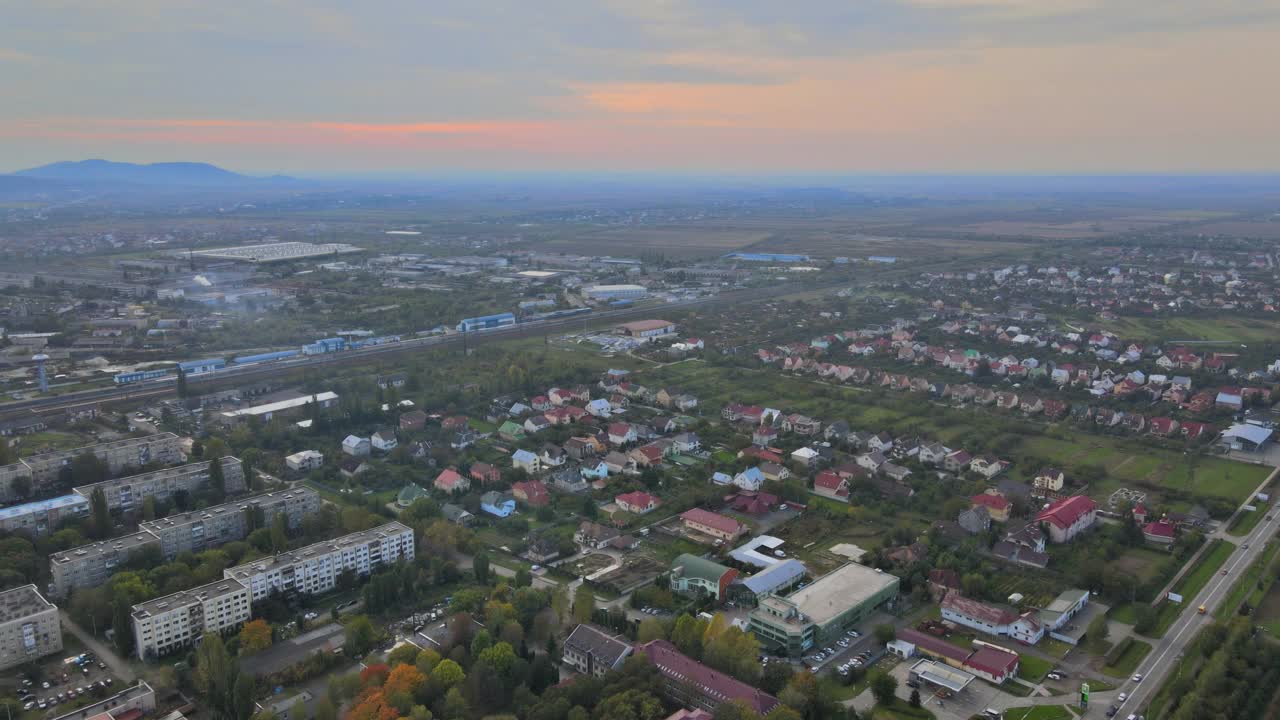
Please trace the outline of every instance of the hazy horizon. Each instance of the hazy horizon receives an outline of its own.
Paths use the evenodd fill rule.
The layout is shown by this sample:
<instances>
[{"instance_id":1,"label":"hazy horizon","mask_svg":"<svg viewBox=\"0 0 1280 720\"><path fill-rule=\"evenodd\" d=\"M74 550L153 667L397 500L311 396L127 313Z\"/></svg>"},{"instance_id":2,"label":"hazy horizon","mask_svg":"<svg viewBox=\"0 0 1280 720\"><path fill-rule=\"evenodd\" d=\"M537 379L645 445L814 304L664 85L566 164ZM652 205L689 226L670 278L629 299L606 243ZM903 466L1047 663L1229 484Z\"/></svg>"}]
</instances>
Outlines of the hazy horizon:
<instances>
[{"instance_id":1,"label":"hazy horizon","mask_svg":"<svg viewBox=\"0 0 1280 720\"><path fill-rule=\"evenodd\" d=\"M211 5L132 0L103 5L83 0L11 6L0 30L0 81L8 92L0 118L0 157L7 172L62 160L203 161L248 174L393 179L475 173L692 175L742 177L884 175L1212 175L1269 173L1280 170L1280 98L1270 91L1271 69L1280 65L1280 2L1120 2L1116 0L822 0L785 6L756 0L508 3L442 6L387 1L353 9L292 1Z\"/></svg>"}]
</instances>

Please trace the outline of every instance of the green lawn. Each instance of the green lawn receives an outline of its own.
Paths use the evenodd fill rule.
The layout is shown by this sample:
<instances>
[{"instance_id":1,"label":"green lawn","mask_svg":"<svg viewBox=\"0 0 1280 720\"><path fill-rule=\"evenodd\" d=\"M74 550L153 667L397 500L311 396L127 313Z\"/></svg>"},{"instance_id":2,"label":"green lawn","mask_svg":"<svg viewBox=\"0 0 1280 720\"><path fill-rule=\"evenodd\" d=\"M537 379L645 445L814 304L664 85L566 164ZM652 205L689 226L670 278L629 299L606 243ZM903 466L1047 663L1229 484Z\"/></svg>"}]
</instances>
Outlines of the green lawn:
<instances>
[{"instance_id":1,"label":"green lawn","mask_svg":"<svg viewBox=\"0 0 1280 720\"><path fill-rule=\"evenodd\" d=\"M935 717L933 713L923 708L913 708L906 702L899 699L891 706L878 704L872 709L871 720L930 720Z\"/></svg>"},{"instance_id":2,"label":"green lawn","mask_svg":"<svg viewBox=\"0 0 1280 720\"><path fill-rule=\"evenodd\" d=\"M1071 720L1075 716L1063 705L1041 705L1021 708L1009 708L1004 713L1005 720Z\"/></svg>"},{"instance_id":3,"label":"green lawn","mask_svg":"<svg viewBox=\"0 0 1280 720\"><path fill-rule=\"evenodd\" d=\"M1200 557L1196 565L1175 584L1173 591L1181 595L1188 601L1202 590L1209 581L1221 568L1236 549L1236 545L1221 539L1215 539L1210 546Z\"/></svg>"},{"instance_id":4,"label":"green lawn","mask_svg":"<svg viewBox=\"0 0 1280 720\"><path fill-rule=\"evenodd\" d=\"M1271 509L1267 506L1259 504L1257 510L1249 512L1242 512L1238 515L1228 528L1227 532L1233 536L1239 537L1247 535L1254 530L1261 520Z\"/></svg>"},{"instance_id":5,"label":"green lawn","mask_svg":"<svg viewBox=\"0 0 1280 720\"><path fill-rule=\"evenodd\" d=\"M1104 673L1113 677L1123 678L1128 677L1149 653L1152 649L1151 645L1142 641L1134 640L1115 661L1113 665L1108 665L1101 668Z\"/></svg>"},{"instance_id":6,"label":"green lawn","mask_svg":"<svg viewBox=\"0 0 1280 720\"><path fill-rule=\"evenodd\" d=\"M1248 601L1251 607L1257 609L1267 590L1274 581L1275 575L1271 570L1274 561L1280 548L1280 543L1273 541L1266 546L1263 552L1245 571L1232 587L1223 602L1214 613L1216 619L1224 621L1235 614L1243 602Z\"/></svg>"},{"instance_id":7,"label":"green lawn","mask_svg":"<svg viewBox=\"0 0 1280 720\"><path fill-rule=\"evenodd\" d=\"M1060 659L1064 657L1075 647L1067 643L1047 637L1045 637L1037 646L1040 650Z\"/></svg>"},{"instance_id":8,"label":"green lawn","mask_svg":"<svg viewBox=\"0 0 1280 720\"><path fill-rule=\"evenodd\" d=\"M1029 655L1023 654L1019 661L1018 677L1031 682L1037 683L1044 679L1044 678L1052 668L1052 663L1043 659Z\"/></svg>"}]
</instances>

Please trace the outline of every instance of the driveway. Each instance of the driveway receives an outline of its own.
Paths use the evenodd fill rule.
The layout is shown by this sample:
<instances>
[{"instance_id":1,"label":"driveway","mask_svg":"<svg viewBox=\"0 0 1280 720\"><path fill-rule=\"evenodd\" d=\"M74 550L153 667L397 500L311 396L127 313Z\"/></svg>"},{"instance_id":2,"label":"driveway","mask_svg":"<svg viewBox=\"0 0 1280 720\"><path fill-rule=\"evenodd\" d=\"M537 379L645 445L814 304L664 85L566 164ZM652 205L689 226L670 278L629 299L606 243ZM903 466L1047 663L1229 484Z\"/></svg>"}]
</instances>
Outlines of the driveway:
<instances>
[{"instance_id":1,"label":"driveway","mask_svg":"<svg viewBox=\"0 0 1280 720\"><path fill-rule=\"evenodd\" d=\"M73 621L65 610L58 609L62 627L68 630L103 662L107 665L109 670L121 681L129 685L133 684L137 678L136 674L128 663L117 654L112 646L99 640L81 628Z\"/></svg>"}]
</instances>

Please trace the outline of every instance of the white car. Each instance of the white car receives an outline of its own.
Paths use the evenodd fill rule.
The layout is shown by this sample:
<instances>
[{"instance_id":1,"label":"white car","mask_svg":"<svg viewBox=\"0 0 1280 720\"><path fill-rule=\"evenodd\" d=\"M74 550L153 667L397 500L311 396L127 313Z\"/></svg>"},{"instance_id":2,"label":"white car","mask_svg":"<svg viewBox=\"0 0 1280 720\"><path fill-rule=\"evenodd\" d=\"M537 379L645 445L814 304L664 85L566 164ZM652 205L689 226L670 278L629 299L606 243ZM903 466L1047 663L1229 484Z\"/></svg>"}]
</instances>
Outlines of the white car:
<instances>
[{"instance_id":1,"label":"white car","mask_svg":"<svg viewBox=\"0 0 1280 720\"><path fill-rule=\"evenodd\" d=\"M1127 693L1121 692L1117 697L1117 702L1122 703L1126 701L1128 697Z\"/></svg>"},{"instance_id":2,"label":"white car","mask_svg":"<svg viewBox=\"0 0 1280 720\"><path fill-rule=\"evenodd\" d=\"M1136 674L1132 676L1132 681L1136 683L1140 683L1143 679L1143 675L1141 674Z\"/></svg>"}]
</instances>

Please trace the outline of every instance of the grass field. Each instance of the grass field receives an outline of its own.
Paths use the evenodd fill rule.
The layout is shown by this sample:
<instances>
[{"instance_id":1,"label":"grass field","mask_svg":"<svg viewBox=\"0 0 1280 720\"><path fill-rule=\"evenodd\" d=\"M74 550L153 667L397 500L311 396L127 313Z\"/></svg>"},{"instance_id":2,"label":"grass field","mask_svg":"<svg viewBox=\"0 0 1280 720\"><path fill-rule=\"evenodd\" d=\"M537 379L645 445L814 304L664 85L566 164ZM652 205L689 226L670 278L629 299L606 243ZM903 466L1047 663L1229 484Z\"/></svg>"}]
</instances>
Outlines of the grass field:
<instances>
[{"instance_id":1,"label":"grass field","mask_svg":"<svg viewBox=\"0 0 1280 720\"><path fill-rule=\"evenodd\" d=\"M1022 655L1019 661L1018 677L1031 682L1037 683L1044 679L1044 678L1052 668L1052 663L1043 659L1029 655Z\"/></svg>"},{"instance_id":2,"label":"grass field","mask_svg":"<svg viewBox=\"0 0 1280 720\"><path fill-rule=\"evenodd\" d=\"M899 699L891 706L878 704L873 708L871 716L872 720L929 720L935 717L933 713L923 708L913 708L905 701Z\"/></svg>"},{"instance_id":3,"label":"grass field","mask_svg":"<svg viewBox=\"0 0 1280 720\"><path fill-rule=\"evenodd\" d=\"M1262 597L1256 608L1255 617L1257 624L1263 626L1272 637L1280 638L1280 582L1274 582Z\"/></svg>"},{"instance_id":4,"label":"grass field","mask_svg":"<svg viewBox=\"0 0 1280 720\"><path fill-rule=\"evenodd\" d=\"M1151 580L1159 571L1162 564L1169 559L1169 553L1142 546L1127 548L1123 554L1112 562L1116 568L1137 579L1140 584Z\"/></svg>"},{"instance_id":5,"label":"grass field","mask_svg":"<svg viewBox=\"0 0 1280 720\"><path fill-rule=\"evenodd\" d=\"M1004 711L1004 720L1070 720L1075 717L1065 706L1057 705L1042 705L1022 708L1010 708Z\"/></svg>"},{"instance_id":6,"label":"grass field","mask_svg":"<svg viewBox=\"0 0 1280 720\"><path fill-rule=\"evenodd\" d=\"M1163 637L1169 628L1183 611L1195 611L1189 607L1195 597L1221 568L1236 549L1235 545L1224 540L1214 539L1208 548L1199 558L1194 566L1172 587L1171 592L1181 595L1184 599L1182 604L1164 601L1157 606L1158 616L1155 626L1146 636L1157 638ZM1112 617L1118 619L1114 613Z\"/></svg>"},{"instance_id":7,"label":"grass field","mask_svg":"<svg viewBox=\"0 0 1280 720\"><path fill-rule=\"evenodd\" d=\"M1250 512L1243 512L1239 514L1229 527L1227 531L1230 535L1237 537L1245 536L1252 532L1265 515L1270 511L1270 507L1259 504L1257 504L1257 510Z\"/></svg>"},{"instance_id":8,"label":"grass field","mask_svg":"<svg viewBox=\"0 0 1280 720\"><path fill-rule=\"evenodd\" d=\"M1273 540L1266 547L1260 556L1249 566L1232 587L1222 604L1216 609L1214 614L1216 619L1223 621L1235 614L1242 603L1248 601L1251 607L1258 608L1275 579L1273 564L1280 549L1280 542Z\"/></svg>"},{"instance_id":9,"label":"grass field","mask_svg":"<svg viewBox=\"0 0 1280 720\"><path fill-rule=\"evenodd\" d=\"M1127 338L1167 342L1173 340L1218 341L1233 344L1242 343L1273 342L1280 334L1280 320L1234 317L1196 318L1192 317L1174 317L1170 318L1123 318L1102 324L1103 328Z\"/></svg>"},{"instance_id":10,"label":"grass field","mask_svg":"<svg viewBox=\"0 0 1280 720\"><path fill-rule=\"evenodd\" d=\"M1102 672L1113 677L1122 678L1128 677L1151 651L1153 646L1145 642L1134 639L1113 663L1102 668Z\"/></svg>"}]
</instances>

